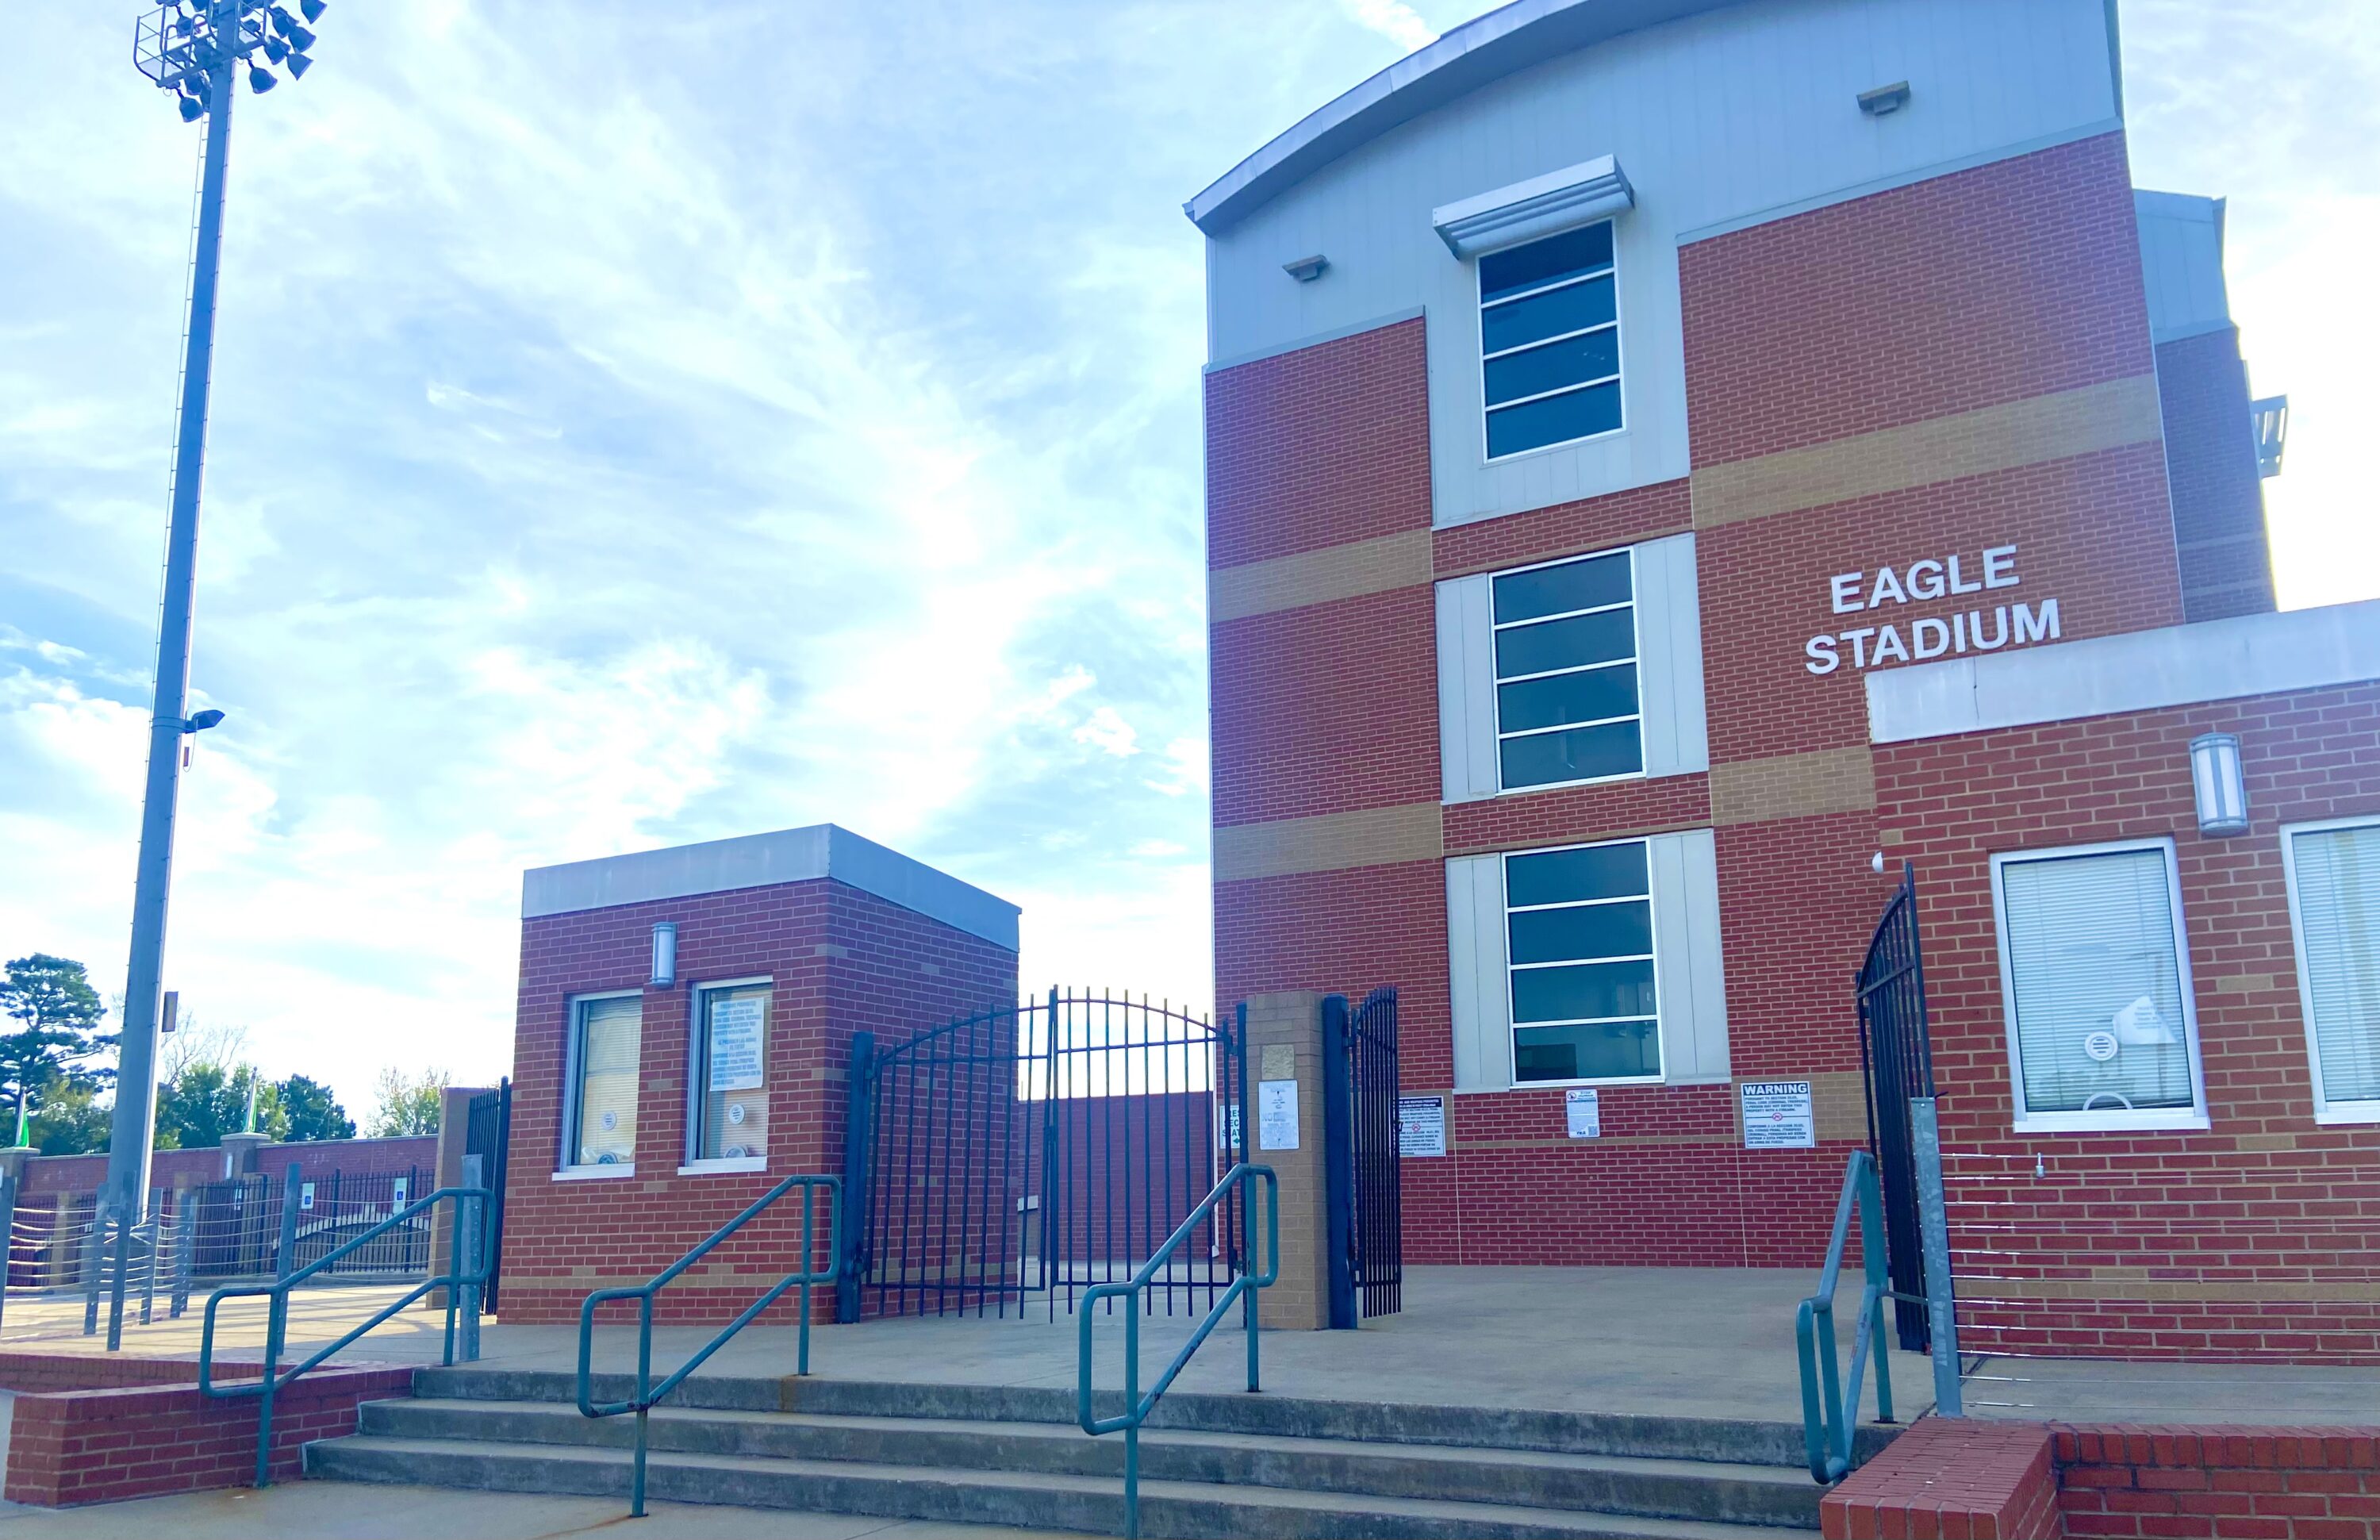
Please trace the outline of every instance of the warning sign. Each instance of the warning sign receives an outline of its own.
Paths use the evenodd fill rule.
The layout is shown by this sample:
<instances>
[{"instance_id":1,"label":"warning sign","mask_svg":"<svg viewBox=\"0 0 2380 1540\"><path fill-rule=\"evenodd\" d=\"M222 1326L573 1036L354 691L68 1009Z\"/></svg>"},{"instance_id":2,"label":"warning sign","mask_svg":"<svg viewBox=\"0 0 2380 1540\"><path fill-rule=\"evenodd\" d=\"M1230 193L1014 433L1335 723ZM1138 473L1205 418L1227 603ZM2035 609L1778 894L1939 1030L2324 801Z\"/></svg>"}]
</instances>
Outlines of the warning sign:
<instances>
[{"instance_id":1,"label":"warning sign","mask_svg":"<svg viewBox=\"0 0 2380 1540\"><path fill-rule=\"evenodd\" d=\"M1445 1101L1442 1096L1399 1097L1398 1119L1400 1155L1403 1158L1443 1158L1446 1154L1445 1123Z\"/></svg>"},{"instance_id":2,"label":"warning sign","mask_svg":"<svg viewBox=\"0 0 2380 1540\"><path fill-rule=\"evenodd\" d=\"M1744 1083L1740 1085L1744 1148L1753 1150L1815 1147L1812 1084L1808 1081L1783 1082Z\"/></svg>"}]
</instances>

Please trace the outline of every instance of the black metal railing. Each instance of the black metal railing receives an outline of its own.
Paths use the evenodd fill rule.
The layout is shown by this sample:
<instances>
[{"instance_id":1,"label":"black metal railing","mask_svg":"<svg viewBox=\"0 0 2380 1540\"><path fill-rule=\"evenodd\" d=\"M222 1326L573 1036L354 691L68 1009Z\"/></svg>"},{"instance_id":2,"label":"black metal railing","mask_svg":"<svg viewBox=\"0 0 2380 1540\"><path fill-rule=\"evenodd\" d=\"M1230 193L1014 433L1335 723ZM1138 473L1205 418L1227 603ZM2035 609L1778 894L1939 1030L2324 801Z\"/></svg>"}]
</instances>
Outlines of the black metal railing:
<instances>
[{"instance_id":1,"label":"black metal railing","mask_svg":"<svg viewBox=\"0 0 2380 1540\"><path fill-rule=\"evenodd\" d=\"M593 1419L633 1413L636 1418L631 1517L645 1515L649 1411L792 1288L799 1288L798 1376L808 1374L812 1286L835 1281L841 1250L841 1180L833 1175L797 1174L786 1177L738 1215L643 1285L596 1290L582 1304L577 1369L577 1406L582 1414ZM788 1194L798 1189L803 1194L799 1270L786 1274L657 1387L650 1381L654 1297L686 1270ZM627 1400L599 1404L592 1400L592 1346L596 1312L604 1304L626 1300L638 1302L638 1339L635 1395ZM820 1191L826 1193L829 1219L825 1266L816 1265L815 1219Z\"/></svg>"},{"instance_id":2,"label":"black metal railing","mask_svg":"<svg viewBox=\"0 0 2380 1540\"><path fill-rule=\"evenodd\" d=\"M1897 1297L1896 1326L1899 1342L1905 1351L1924 1352L1929 1341L1925 1309L1912 1302L1925 1294L1911 1099L1935 1096L1912 864L1905 863L1901 880L1880 917L1855 983L1870 1139L1879 1177L1889 1270Z\"/></svg>"}]
</instances>

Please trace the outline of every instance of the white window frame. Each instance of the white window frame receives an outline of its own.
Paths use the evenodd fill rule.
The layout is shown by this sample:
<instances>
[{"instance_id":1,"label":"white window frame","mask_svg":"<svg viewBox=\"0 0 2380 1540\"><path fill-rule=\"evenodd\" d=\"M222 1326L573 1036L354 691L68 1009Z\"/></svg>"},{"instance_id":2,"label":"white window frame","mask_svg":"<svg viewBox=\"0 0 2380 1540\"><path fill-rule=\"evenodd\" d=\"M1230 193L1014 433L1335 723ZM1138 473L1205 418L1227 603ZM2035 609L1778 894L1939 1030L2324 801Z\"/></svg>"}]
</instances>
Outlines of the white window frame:
<instances>
[{"instance_id":1,"label":"white window frame","mask_svg":"<svg viewBox=\"0 0 2380 1540\"><path fill-rule=\"evenodd\" d=\"M1990 873L2001 999L2009 1060L2012 1125L2017 1133L2047 1134L2095 1132L2202 1131L2210 1128L2187 922L2182 902L2175 844L2170 835L2059 847L1997 853L1990 856ZM2077 1111L2030 1112L2026 1107L2003 871L2010 865L2144 851L2160 852L2164 864L2192 1100L2190 1109L2130 1110L2120 1107Z\"/></svg>"},{"instance_id":2,"label":"white window frame","mask_svg":"<svg viewBox=\"0 0 2380 1540\"><path fill-rule=\"evenodd\" d=\"M2281 825L2279 835L2302 1019L2306 1038L2314 1120L2317 1124L2358 1124L2380 1122L2380 1098L2332 1103L2325 1096L2295 856L2295 835L2357 828L2380 827L2380 812Z\"/></svg>"},{"instance_id":3,"label":"white window frame","mask_svg":"<svg viewBox=\"0 0 2380 1540\"><path fill-rule=\"evenodd\" d=\"M765 987L771 989L770 1018L763 1035L763 1096L768 1092L767 1080L772 1062L768 1037L773 1032L774 993L773 976L764 975L696 981L689 985L686 1055L688 1068L684 1158L678 1175L717 1174L765 1170L769 1157L701 1158L698 1153L702 1142L708 1067L704 1038L707 1028L706 994L737 988Z\"/></svg>"},{"instance_id":4,"label":"white window frame","mask_svg":"<svg viewBox=\"0 0 2380 1540\"><path fill-rule=\"evenodd\" d=\"M1499 867L1506 954L1503 966L1507 1036L1512 1067L1512 1090L1529 1090L1579 1086L1609 1086L1666 1084L1672 1063L1665 1008L1665 992L1659 987L1660 927L1650 838L1638 836L1526 848L1500 853ZM1622 962L1641 960L1652 964L1655 976L1654 1035L1661 1067L1658 1074L1524 1080L1518 1077L1518 1031L1551 1026L1594 1025L1602 1021L1637 1021L1641 1016L1588 1019L1561 1023L1519 1022L1512 980L1517 971L1578 964L1579 961ZM1652 950L1646 954L1536 964L1514 964L1510 955L1510 919L1512 914L1637 902L1645 903ZM1509 867L1511 859L1584 849L1614 847L1633 844L1645 852L1647 888L1645 895L1514 907L1510 897Z\"/></svg>"},{"instance_id":5,"label":"white window frame","mask_svg":"<svg viewBox=\"0 0 2380 1540\"><path fill-rule=\"evenodd\" d=\"M1471 261L1475 301L1473 311L1475 352L1478 360L1480 451L1483 466L1507 466L1533 456L1618 436L1629 430L1626 389L1626 333L1618 222L1609 215L1481 254ZM1486 367L1492 359L1576 336L1609 329L1616 333L1615 372L1553 391L1488 406ZM1490 413L1560 394L1572 394L1604 383L1617 384L1621 405L1621 423L1607 430L1496 456L1488 452L1488 424ZM1591 227L1597 223L1612 226L1611 261L1607 270L1557 282L1490 301L1481 292L1480 264L1488 258ZM1613 298L1613 321L1542 339L1488 355L1484 339L1486 310L1606 276L1611 280Z\"/></svg>"},{"instance_id":6,"label":"white window frame","mask_svg":"<svg viewBox=\"0 0 2380 1540\"><path fill-rule=\"evenodd\" d=\"M1488 673L1494 735L1494 768L1498 796L1512 795L1647 778L1644 720L1645 703L1640 568L1635 543L1498 570L1488 574ZM1505 623L1495 620L1495 584L1503 577L1613 556L1625 555L1629 571L1632 649L1629 658L1506 679L1500 676L1495 656L1496 638L1501 632L1614 610L1621 606L1611 604L1531 617L1527 620ZM1506 734L1501 721L1501 691L1504 685L1569 673L1624 666L1636 670L1636 710L1629 715ZM1536 736L1584 727L1608 725L1624 721L1635 723L1639 746L1639 767L1633 771L1508 787L1503 781L1501 746L1508 737Z\"/></svg>"},{"instance_id":7,"label":"white window frame","mask_svg":"<svg viewBox=\"0 0 2380 1540\"><path fill-rule=\"evenodd\" d=\"M634 1160L607 1165L577 1163L570 1158L578 1146L580 1107L583 1100L583 1086L579 1084L585 1025L585 1005L601 1000L642 998L645 992L641 988L588 992L567 996L565 1007L565 1033L561 1134L554 1175L561 1180L586 1180L634 1175ZM640 1019L639 1046L641 1053L642 1037Z\"/></svg>"}]
</instances>

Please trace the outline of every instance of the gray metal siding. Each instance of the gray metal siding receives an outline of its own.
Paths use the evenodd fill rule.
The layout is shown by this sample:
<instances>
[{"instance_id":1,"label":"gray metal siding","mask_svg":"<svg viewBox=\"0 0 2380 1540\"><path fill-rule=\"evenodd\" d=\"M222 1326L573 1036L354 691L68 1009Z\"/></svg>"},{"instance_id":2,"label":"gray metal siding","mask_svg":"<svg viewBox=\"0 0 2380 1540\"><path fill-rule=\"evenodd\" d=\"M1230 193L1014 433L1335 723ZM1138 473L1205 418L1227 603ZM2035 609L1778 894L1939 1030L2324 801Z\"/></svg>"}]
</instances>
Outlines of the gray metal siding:
<instances>
[{"instance_id":1,"label":"gray metal siding","mask_svg":"<svg viewBox=\"0 0 2380 1540\"><path fill-rule=\"evenodd\" d=\"M1484 573L1437 584L1437 633L1443 800L1451 803L1488 799L1499 794L1490 578Z\"/></svg>"},{"instance_id":2,"label":"gray metal siding","mask_svg":"<svg viewBox=\"0 0 2380 1540\"><path fill-rule=\"evenodd\" d=\"M1707 727L1694 537L1691 532L1641 544L1635 548L1640 682L1645 772L1652 777L1708 770Z\"/></svg>"},{"instance_id":3,"label":"gray metal siding","mask_svg":"<svg viewBox=\"0 0 2380 1540\"><path fill-rule=\"evenodd\" d=\"M1698 830L1656 836L1649 841L1657 937L1656 993L1661 1021L1664 1081L1670 1084L1727 1083L1730 1068L1713 831Z\"/></svg>"},{"instance_id":4,"label":"gray metal siding","mask_svg":"<svg viewBox=\"0 0 2380 1540\"><path fill-rule=\"evenodd\" d=\"M2221 200L2143 190L2134 195L2148 309L2154 341L2163 343L2231 325L2222 264Z\"/></svg>"},{"instance_id":5,"label":"gray metal siding","mask_svg":"<svg viewBox=\"0 0 2380 1540\"><path fill-rule=\"evenodd\" d=\"M1489 855L1451 859L1446 862L1455 1085L1456 1091L1503 1091L1512 1085L1509 997L1506 988L1506 956L1501 856Z\"/></svg>"}]
</instances>

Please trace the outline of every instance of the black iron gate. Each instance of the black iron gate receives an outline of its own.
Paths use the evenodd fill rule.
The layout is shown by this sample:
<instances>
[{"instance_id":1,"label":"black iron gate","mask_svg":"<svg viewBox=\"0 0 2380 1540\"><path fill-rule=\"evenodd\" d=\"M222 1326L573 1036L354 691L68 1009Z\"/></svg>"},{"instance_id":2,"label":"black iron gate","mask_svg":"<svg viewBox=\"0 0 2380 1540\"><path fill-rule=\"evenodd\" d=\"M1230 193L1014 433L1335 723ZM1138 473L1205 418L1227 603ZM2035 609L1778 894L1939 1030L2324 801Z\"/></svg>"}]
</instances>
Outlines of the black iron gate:
<instances>
[{"instance_id":1,"label":"black iron gate","mask_svg":"<svg viewBox=\"0 0 2380 1540\"><path fill-rule=\"evenodd\" d=\"M1398 1097L1398 996L1394 987L1376 988L1351 1014L1348 1031L1353 1143L1353 1279L1364 1319L1399 1312L1402 1304L1401 1158Z\"/></svg>"},{"instance_id":2,"label":"black iron gate","mask_svg":"<svg viewBox=\"0 0 2380 1540\"><path fill-rule=\"evenodd\" d=\"M1055 990L1041 1000L991 1009L880 1049L869 1033L854 1034L845 1154L844 1264L838 1297L838 1318L905 1315L1058 1313L1091 1284L1126 1279L1158 1250L1245 1152L1245 1018L1220 1024L1150 1000ZM1236 1193L1189 1240L1143 1295L1150 1311L1205 1310L1239 1273L1245 1219Z\"/></svg>"},{"instance_id":3,"label":"black iron gate","mask_svg":"<svg viewBox=\"0 0 2380 1540\"><path fill-rule=\"evenodd\" d=\"M465 1155L481 1157L481 1173L491 1195L487 1226L488 1281L482 1294L482 1309L493 1314L498 1310L504 1207L507 1171L512 1089L508 1076L494 1089L472 1097L468 1105Z\"/></svg>"},{"instance_id":4,"label":"black iron gate","mask_svg":"<svg viewBox=\"0 0 2380 1540\"><path fill-rule=\"evenodd\" d=\"M1857 999L1871 1149L1876 1160L1882 1189L1888 1257L1892 1290L1905 1298L1896 1304L1897 1339L1903 1351L1925 1352L1930 1341L1925 1307L1907 1302L1925 1295L1910 1098L1935 1096L1912 866L1905 863L1900 885L1884 910L1857 977Z\"/></svg>"}]
</instances>

